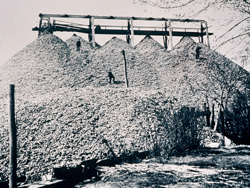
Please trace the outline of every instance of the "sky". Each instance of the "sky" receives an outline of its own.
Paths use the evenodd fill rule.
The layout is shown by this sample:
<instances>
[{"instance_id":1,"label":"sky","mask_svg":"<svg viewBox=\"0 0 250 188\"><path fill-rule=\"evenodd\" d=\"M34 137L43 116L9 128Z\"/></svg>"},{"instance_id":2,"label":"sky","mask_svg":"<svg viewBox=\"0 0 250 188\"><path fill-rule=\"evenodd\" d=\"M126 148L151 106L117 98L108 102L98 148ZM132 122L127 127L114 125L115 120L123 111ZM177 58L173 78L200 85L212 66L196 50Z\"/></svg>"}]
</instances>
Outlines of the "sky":
<instances>
[{"instance_id":1,"label":"sky","mask_svg":"<svg viewBox=\"0 0 250 188\"><path fill-rule=\"evenodd\" d=\"M110 16L126 16L130 17L134 16L143 17L159 17L172 18L176 17L176 9L172 11L168 11L148 5L142 4L137 0L0 0L0 54L0 65L8 60L15 54L36 39L39 34L31 29L39 25L39 21L40 19L38 15L41 13L54 14L66 14L87 15ZM211 47L214 43L213 41L223 32L218 25L213 24L217 18L217 23L230 16L236 16L231 12L224 12L222 17L220 12L216 13L213 10L194 19L203 19L208 21L209 27L209 32L213 32L214 36L210 37ZM96 37L96 42L102 45L114 36L99 36ZM72 36L73 33L59 32L54 33L65 41ZM136 44L144 37L138 37L134 40ZM87 40L87 34L77 34ZM163 39L159 37L155 39L160 42ZM179 39L175 39L175 43L178 42ZM224 48L224 52L228 51Z\"/></svg>"},{"instance_id":2,"label":"sky","mask_svg":"<svg viewBox=\"0 0 250 188\"><path fill-rule=\"evenodd\" d=\"M0 50L0 63L6 62L9 59L16 53L22 49L37 38L38 33L31 29L39 25L39 13L58 14L68 14L91 15L95 15L106 16L110 15L123 16L152 16L152 14L145 11L145 6L138 4L133 4L134 0L65 0L0 0ZM73 33L67 33L66 35L61 33L54 33L65 40L70 37ZM97 38L97 42L101 43Z\"/></svg>"}]
</instances>

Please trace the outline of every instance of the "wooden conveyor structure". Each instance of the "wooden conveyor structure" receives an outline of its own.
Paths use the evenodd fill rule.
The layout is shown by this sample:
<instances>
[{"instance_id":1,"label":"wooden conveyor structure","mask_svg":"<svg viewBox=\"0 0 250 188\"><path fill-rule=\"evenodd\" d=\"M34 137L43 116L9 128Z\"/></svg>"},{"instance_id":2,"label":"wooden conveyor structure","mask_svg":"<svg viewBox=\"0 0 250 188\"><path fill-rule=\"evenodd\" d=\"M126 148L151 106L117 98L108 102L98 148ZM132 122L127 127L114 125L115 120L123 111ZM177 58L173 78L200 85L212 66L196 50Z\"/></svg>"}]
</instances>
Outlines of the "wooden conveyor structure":
<instances>
[{"instance_id":1,"label":"wooden conveyor structure","mask_svg":"<svg viewBox=\"0 0 250 188\"><path fill-rule=\"evenodd\" d=\"M124 17L102 16L81 15L53 14L39 14L40 20L39 26L32 29L34 31L38 31L39 36L45 29L51 33L56 32L77 32L84 33L88 34L89 41L95 48L95 35L99 34L102 35L126 35L126 39L128 43L134 46L134 35L142 35L163 36L164 44L166 49L170 44L170 49L173 49L173 37L184 37L182 36L198 37L200 42L204 42L204 37L206 38L207 44L210 47L209 40L209 35L214 34L208 32L208 26L206 20L180 19L160 18L156 18L148 17L150 18L138 17ZM114 20L127 20L127 25L122 26L114 25L95 25L95 19ZM51 18L70 18L85 19L89 19L89 24L87 25L74 23L55 19L51 22ZM157 26L138 26L134 25L134 21L153 21L162 22L164 26L161 27ZM198 23L200 23L200 27L195 28L173 27L171 26L173 22ZM169 37L169 42L167 41Z\"/></svg>"}]
</instances>

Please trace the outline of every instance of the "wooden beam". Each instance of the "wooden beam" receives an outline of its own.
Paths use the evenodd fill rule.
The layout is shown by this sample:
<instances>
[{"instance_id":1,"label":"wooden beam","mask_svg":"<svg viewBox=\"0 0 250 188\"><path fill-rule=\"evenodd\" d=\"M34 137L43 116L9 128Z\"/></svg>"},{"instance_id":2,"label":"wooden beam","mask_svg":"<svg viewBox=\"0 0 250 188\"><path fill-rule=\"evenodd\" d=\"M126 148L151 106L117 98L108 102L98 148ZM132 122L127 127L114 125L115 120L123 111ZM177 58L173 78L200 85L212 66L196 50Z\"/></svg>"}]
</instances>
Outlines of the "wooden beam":
<instances>
[{"instance_id":1,"label":"wooden beam","mask_svg":"<svg viewBox=\"0 0 250 188\"><path fill-rule=\"evenodd\" d=\"M165 22L165 35L163 36L164 46L166 50L168 48L167 37L167 22Z\"/></svg>"},{"instance_id":2,"label":"wooden beam","mask_svg":"<svg viewBox=\"0 0 250 188\"><path fill-rule=\"evenodd\" d=\"M134 48L134 29L133 24L133 20L131 17L130 21L131 27L131 44Z\"/></svg>"},{"instance_id":3,"label":"wooden beam","mask_svg":"<svg viewBox=\"0 0 250 188\"><path fill-rule=\"evenodd\" d=\"M89 19L89 30L86 29L86 31L82 30L84 29L77 28L73 28L69 29L66 25L66 29L63 24L63 26L56 26L55 29L58 29L60 31L61 29L61 31L65 29L68 31L72 31L79 30L80 33L81 31L85 33L85 32L88 33L88 39L90 44L92 40L92 34L91 30L92 26L92 21L90 17Z\"/></svg>"},{"instance_id":4,"label":"wooden beam","mask_svg":"<svg viewBox=\"0 0 250 188\"><path fill-rule=\"evenodd\" d=\"M41 33L41 29L43 17L41 15L40 17L39 28L38 37L39 37Z\"/></svg>"},{"instance_id":5,"label":"wooden beam","mask_svg":"<svg viewBox=\"0 0 250 188\"><path fill-rule=\"evenodd\" d=\"M173 36L171 24L171 20L168 20L169 33L170 39L170 50L173 50L173 41L172 36Z\"/></svg>"},{"instance_id":6,"label":"wooden beam","mask_svg":"<svg viewBox=\"0 0 250 188\"><path fill-rule=\"evenodd\" d=\"M130 32L131 34L130 29L130 20L128 20L128 25L126 39L127 39L127 43L130 44L130 39L131 41L130 36Z\"/></svg>"},{"instance_id":7,"label":"wooden beam","mask_svg":"<svg viewBox=\"0 0 250 188\"><path fill-rule=\"evenodd\" d=\"M92 32L91 28L87 28L73 27L75 26L70 27L66 25L58 24L54 26L53 27L52 29L54 32L59 31L64 32L62 31L69 32L75 32L86 33L92 36ZM146 30L134 30L134 35L149 35L162 36L166 35L169 36L169 31L164 31ZM95 30L95 35L98 34L121 35L128 35L128 30L109 29L103 29L99 30ZM206 33L195 32L173 31L172 29L172 36L183 36L198 37L202 35L206 35ZM37 27L32 29L34 31L39 31L39 29ZM208 33L208 35L213 35L213 33ZM89 39L89 42L91 42L91 39Z\"/></svg>"},{"instance_id":8,"label":"wooden beam","mask_svg":"<svg viewBox=\"0 0 250 188\"><path fill-rule=\"evenodd\" d=\"M205 26L207 39L207 46L210 48L209 38L208 27L206 20L205 22Z\"/></svg>"},{"instance_id":9,"label":"wooden beam","mask_svg":"<svg viewBox=\"0 0 250 188\"><path fill-rule=\"evenodd\" d=\"M91 26L92 40L92 46L95 47L95 34L94 21L94 17L91 17L91 24L92 22Z\"/></svg>"},{"instance_id":10,"label":"wooden beam","mask_svg":"<svg viewBox=\"0 0 250 188\"><path fill-rule=\"evenodd\" d=\"M40 12L39 16L42 17L53 17L70 18L89 18L94 17L96 19L112 19L127 20L134 19L132 20L137 20L160 21L167 21L169 20L173 22L205 22L205 20L183 19L165 18L164 17L160 18L156 18L148 17L149 18L143 17L124 17L104 16L86 15L77 15L59 14L41 14Z\"/></svg>"},{"instance_id":11,"label":"wooden beam","mask_svg":"<svg viewBox=\"0 0 250 188\"><path fill-rule=\"evenodd\" d=\"M205 32L204 31L203 23L201 23L201 33ZM204 43L203 35L201 35L201 42Z\"/></svg>"}]
</instances>

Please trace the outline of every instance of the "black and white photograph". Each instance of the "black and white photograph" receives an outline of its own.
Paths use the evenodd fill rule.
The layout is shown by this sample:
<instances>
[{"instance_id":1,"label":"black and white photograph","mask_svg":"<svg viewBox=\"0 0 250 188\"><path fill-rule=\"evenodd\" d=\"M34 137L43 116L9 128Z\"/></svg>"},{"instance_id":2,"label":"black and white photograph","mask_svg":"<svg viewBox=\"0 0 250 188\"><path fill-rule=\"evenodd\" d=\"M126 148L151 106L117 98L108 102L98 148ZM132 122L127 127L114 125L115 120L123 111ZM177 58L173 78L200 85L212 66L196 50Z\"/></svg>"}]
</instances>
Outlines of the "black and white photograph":
<instances>
[{"instance_id":1,"label":"black and white photograph","mask_svg":"<svg viewBox=\"0 0 250 188\"><path fill-rule=\"evenodd\" d=\"M0 0L0 188L185 188L250 187L250 0Z\"/></svg>"}]
</instances>

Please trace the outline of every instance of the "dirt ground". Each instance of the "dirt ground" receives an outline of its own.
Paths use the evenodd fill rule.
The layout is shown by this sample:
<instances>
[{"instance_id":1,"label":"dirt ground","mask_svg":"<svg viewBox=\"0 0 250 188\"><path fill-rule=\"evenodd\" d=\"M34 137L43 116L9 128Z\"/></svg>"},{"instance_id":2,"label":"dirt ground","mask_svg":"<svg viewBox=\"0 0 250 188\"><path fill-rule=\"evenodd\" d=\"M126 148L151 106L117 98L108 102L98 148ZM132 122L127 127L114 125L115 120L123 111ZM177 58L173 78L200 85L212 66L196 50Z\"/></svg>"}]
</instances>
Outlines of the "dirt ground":
<instances>
[{"instance_id":1,"label":"dirt ground","mask_svg":"<svg viewBox=\"0 0 250 188\"><path fill-rule=\"evenodd\" d=\"M82 188L84 187L89 188L93 187L98 188L104 187L108 188L110 187L114 188L123 187L136 187L140 188L145 187L202 187L250 187L250 146L240 145L242 146L235 146L212 149L201 149L186 153L180 153L174 156L169 156L168 159L159 159L157 158L147 159L137 163L132 164L124 163L121 165L117 165L114 167L103 167L99 169L101 172L101 180L97 181L89 181L83 182L75 186L75 188Z\"/></svg>"}]
</instances>

